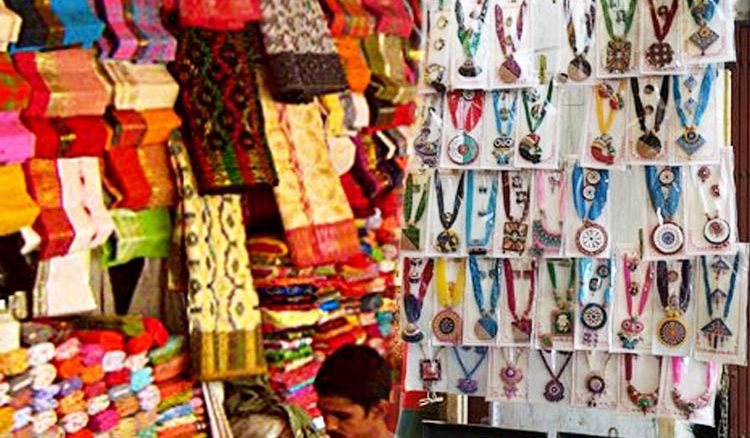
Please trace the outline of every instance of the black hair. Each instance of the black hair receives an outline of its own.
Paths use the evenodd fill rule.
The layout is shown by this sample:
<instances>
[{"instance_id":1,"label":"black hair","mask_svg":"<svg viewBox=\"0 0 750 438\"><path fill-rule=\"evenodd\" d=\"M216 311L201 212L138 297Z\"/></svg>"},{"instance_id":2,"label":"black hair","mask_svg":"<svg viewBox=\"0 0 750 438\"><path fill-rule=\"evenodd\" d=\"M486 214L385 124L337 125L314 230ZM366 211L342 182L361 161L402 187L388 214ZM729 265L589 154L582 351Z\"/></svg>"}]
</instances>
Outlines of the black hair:
<instances>
[{"instance_id":1,"label":"black hair","mask_svg":"<svg viewBox=\"0 0 750 438\"><path fill-rule=\"evenodd\" d=\"M347 345L340 348L325 360L315 379L314 386L319 396L336 396L346 398L361 406L367 411L381 400L388 400L390 396L391 384L390 369L385 359L381 357L377 351L367 346Z\"/></svg>"}]
</instances>

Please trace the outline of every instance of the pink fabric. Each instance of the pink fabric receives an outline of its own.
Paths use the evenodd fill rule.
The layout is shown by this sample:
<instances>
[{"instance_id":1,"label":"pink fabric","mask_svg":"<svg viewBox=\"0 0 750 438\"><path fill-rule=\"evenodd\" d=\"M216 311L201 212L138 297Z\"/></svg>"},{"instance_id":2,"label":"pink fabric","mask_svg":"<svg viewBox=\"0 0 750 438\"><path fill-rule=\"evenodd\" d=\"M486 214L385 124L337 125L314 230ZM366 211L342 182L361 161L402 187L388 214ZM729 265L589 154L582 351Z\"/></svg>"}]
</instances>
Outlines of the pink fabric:
<instances>
[{"instance_id":1,"label":"pink fabric","mask_svg":"<svg viewBox=\"0 0 750 438\"><path fill-rule=\"evenodd\" d=\"M12 164L21 163L34 156L34 148L35 136L23 124L20 120L20 113L16 112L0 112L0 164Z\"/></svg>"},{"instance_id":2,"label":"pink fabric","mask_svg":"<svg viewBox=\"0 0 750 438\"><path fill-rule=\"evenodd\" d=\"M108 25L107 30L113 32L115 36L116 42L111 42L103 36L99 41L99 45L103 50L104 53L109 53L108 57L113 59L124 60L129 60L133 59L138 51L138 40L127 24L123 12L123 6L121 0L103 0L102 3L104 7Z\"/></svg>"}]
</instances>

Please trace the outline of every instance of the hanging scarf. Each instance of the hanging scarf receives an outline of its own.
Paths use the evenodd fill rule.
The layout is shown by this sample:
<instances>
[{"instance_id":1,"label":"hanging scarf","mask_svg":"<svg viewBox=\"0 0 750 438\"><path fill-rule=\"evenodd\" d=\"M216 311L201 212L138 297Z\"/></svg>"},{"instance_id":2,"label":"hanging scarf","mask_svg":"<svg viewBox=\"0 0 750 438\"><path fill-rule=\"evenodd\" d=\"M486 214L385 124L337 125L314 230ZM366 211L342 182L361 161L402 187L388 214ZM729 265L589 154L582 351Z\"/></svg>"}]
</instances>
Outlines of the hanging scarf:
<instances>
[{"instance_id":1,"label":"hanging scarf","mask_svg":"<svg viewBox=\"0 0 750 438\"><path fill-rule=\"evenodd\" d=\"M267 59L271 89L276 100L292 103L309 101L316 96L346 89L347 84L341 63L336 53L320 4L314 0L261 0L263 19L261 26Z\"/></svg>"},{"instance_id":2,"label":"hanging scarf","mask_svg":"<svg viewBox=\"0 0 750 438\"><path fill-rule=\"evenodd\" d=\"M177 0L175 5L179 10L180 23L184 27L195 27L216 30L230 30L237 31L243 29L248 22L257 22L261 20L260 0Z\"/></svg>"},{"instance_id":3,"label":"hanging scarf","mask_svg":"<svg viewBox=\"0 0 750 438\"><path fill-rule=\"evenodd\" d=\"M260 95L266 122L266 131L274 162L279 174L279 185L274 189L285 230L286 238L294 263L303 266L315 265L344 260L359 252L359 242L352 212L338 177L330 162L319 108L314 104L291 105L277 104L263 86Z\"/></svg>"},{"instance_id":4,"label":"hanging scarf","mask_svg":"<svg viewBox=\"0 0 750 438\"><path fill-rule=\"evenodd\" d=\"M180 137L176 131L170 144L171 160L182 196L179 200L174 238L183 244L172 254L185 262L188 280L188 314L190 329L193 366L193 373L201 380L211 380L251 375L265 372L261 348L260 314L257 309L258 301L249 267L249 259L245 246L245 232L243 227L239 195L213 195L199 196L196 190L196 183L190 165L189 157ZM177 278L184 278L178 271Z\"/></svg>"},{"instance_id":5,"label":"hanging scarf","mask_svg":"<svg viewBox=\"0 0 750 438\"><path fill-rule=\"evenodd\" d=\"M179 80L181 88L180 101L185 120L184 137L191 156L201 193L228 193L244 191L250 186L261 184L275 185L277 180L263 132L263 118L260 107L254 69L259 39L256 27L251 26L244 30L236 32L222 32L197 29L186 29L181 36L180 51L175 67L175 76Z\"/></svg>"},{"instance_id":6,"label":"hanging scarf","mask_svg":"<svg viewBox=\"0 0 750 438\"><path fill-rule=\"evenodd\" d=\"M97 17L88 0L48 0L43 2L24 0L5 0L5 4L23 19L18 41L10 46L11 52L26 51L38 51L44 49L51 49L68 47L80 45L86 48L91 48L95 41L99 39L104 29L104 25Z\"/></svg>"}]
</instances>

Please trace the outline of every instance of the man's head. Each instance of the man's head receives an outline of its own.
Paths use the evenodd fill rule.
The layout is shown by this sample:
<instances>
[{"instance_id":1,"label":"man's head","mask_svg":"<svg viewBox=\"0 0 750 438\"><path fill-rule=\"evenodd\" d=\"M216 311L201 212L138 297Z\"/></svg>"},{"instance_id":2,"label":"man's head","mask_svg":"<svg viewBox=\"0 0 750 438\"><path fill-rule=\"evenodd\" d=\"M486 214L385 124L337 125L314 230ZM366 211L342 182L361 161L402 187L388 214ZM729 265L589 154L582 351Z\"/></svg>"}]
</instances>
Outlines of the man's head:
<instances>
[{"instance_id":1,"label":"man's head","mask_svg":"<svg viewBox=\"0 0 750 438\"><path fill-rule=\"evenodd\" d=\"M319 397L318 407L323 414L328 434L333 438L359 438L384 436L387 432L384 419L388 410L391 385L390 370L386 361L371 347L349 345L341 348L325 360L317 376L314 385Z\"/></svg>"}]
</instances>

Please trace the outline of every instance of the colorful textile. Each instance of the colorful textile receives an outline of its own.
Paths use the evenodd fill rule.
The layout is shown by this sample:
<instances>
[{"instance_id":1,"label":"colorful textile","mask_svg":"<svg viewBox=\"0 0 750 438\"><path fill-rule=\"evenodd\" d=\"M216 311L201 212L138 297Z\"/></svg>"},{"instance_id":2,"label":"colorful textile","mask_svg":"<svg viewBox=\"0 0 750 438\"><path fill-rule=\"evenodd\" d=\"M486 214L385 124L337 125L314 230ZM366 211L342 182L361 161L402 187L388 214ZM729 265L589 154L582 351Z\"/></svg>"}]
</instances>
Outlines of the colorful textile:
<instances>
[{"instance_id":1,"label":"colorful textile","mask_svg":"<svg viewBox=\"0 0 750 438\"><path fill-rule=\"evenodd\" d=\"M2 145L0 145L0 164L10 164L21 163L32 157L34 153L35 140L34 135L20 122L20 112L6 111L8 112L0 112L0 140L2 140Z\"/></svg>"},{"instance_id":2,"label":"colorful textile","mask_svg":"<svg viewBox=\"0 0 750 438\"><path fill-rule=\"evenodd\" d=\"M93 116L79 116L67 118L46 118L36 117L23 119L24 125L32 132L36 139L34 147L34 157L39 158L55 159L60 158L89 157L101 157L111 137L111 132L104 118Z\"/></svg>"},{"instance_id":3,"label":"colorful textile","mask_svg":"<svg viewBox=\"0 0 750 438\"><path fill-rule=\"evenodd\" d=\"M33 201L27 192L26 183L21 165L14 165L0 166L0 236L5 236L16 232L22 228L32 226L40 211L39 207Z\"/></svg>"},{"instance_id":4,"label":"colorful textile","mask_svg":"<svg viewBox=\"0 0 750 438\"><path fill-rule=\"evenodd\" d=\"M366 90L371 78L371 72L363 53L359 39L352 37L342 36L334 38L336 50L343 64L349 88L352 92L357 92L362 93Z\"/></svg>"},{"instance_id":5,"label":"colorful textile","mask_svg":"<svg viewBox=\"0 0 750 438\"><path fill-rule=\"evenodd\" d=\"M375 34L365 38L363 46L367 62L372 71L372 81L371 85L373 89L369 92L374 98L396 104L403 104L413 101L417 87L409 81L411 73L404 58L405 40L398 37L381 34Z\"/></svg>"},{"instance_id":6,"label":"colorful textile","mask_svg":"<svg viewBox=\"0 0 750 438\"><path fill-rule=\"evenodd\" d=\"M111 214L115 224L115 231L110 239L103 248L103 262L105 266L114 266L126 263L135 258L166 258L169 254L169 245L171 233L171 221L169 210L162 208L141 210L137 212L123 209L112 210Z\"/></svg>"},{"instance_id":7,"label":"colorful textile","mask_svg":"<svg viewBox=\"0 0 750 438\"><path fill-rule=\"evenodd\" d=\"M116 109L141 111L155 109L172 108L176 101L179 90L179 86L169 73L164 64L135 64L128 61L110 61L102 61L101 65L113 86L113 104Z\"/></svg>"},{"instance_id":8,"label":"colorful textile","mask_svg":"<svg viewBox=\"0 0 750 438\"><path fill-rule=\"evenodd\" d=\"M362 5L377 18L376 33L390 35L402 38L409 38L414 24L411 16L403 0L362 0Z\"/></svg>"},{"instance_id":9,"label":"colorful textile","mask_svg":"<svg viewBox=\"0 0 750 438\"><path fill-rule=\"evenodd\" d=\"M19 111L25 108L28 104L31 91L31 87L27 81L22 77L14 67L12 58L6 53L0 53L0 81L3 85L0 91L0 111ZM0 2L0 22L2 22L2 8Z\"/></svg>"},{"instance_id":10,"label":"colorful textile","mask_svg":"<svg viewBox=\"0 0 750 438\"><path fill-rule=\"evenodd\" d=\"M85 0L48 0L44 2L32 2L25 0L5 0L6 5L22 17L22 27L17 42L10 45L11 52L26 51L34 51L80 45L86 48L91 48L93 44L101 35L104 29L104 25L97 17L92 8L92 4Z\"/></svg>"},{"instance_id":11,"label":"colorful textile","mask_svg":"<svg viewBox=\"0 0 750 438\"><path fill-rule=\"evenodd\" d=\"M195 27L216 30L242 30L248 22L256 22L261 20L260 2L256 0L178 0L175 5L179 10L180 23L185 27Z\"/></svg>"},{"instance_id":12,"label":"colorful textile","mask_svg":"<svg viewBox=\"0 0 750 438\"><path fill-rule=\"evenodd\" d=\"M373 32L375 23L374 17L368 14L363 7L360 0L324 0L321 3L329 19L329 26L331 33L334 37L347 36L361 38L366 36Z\"/></svg>"}]
</instances>

